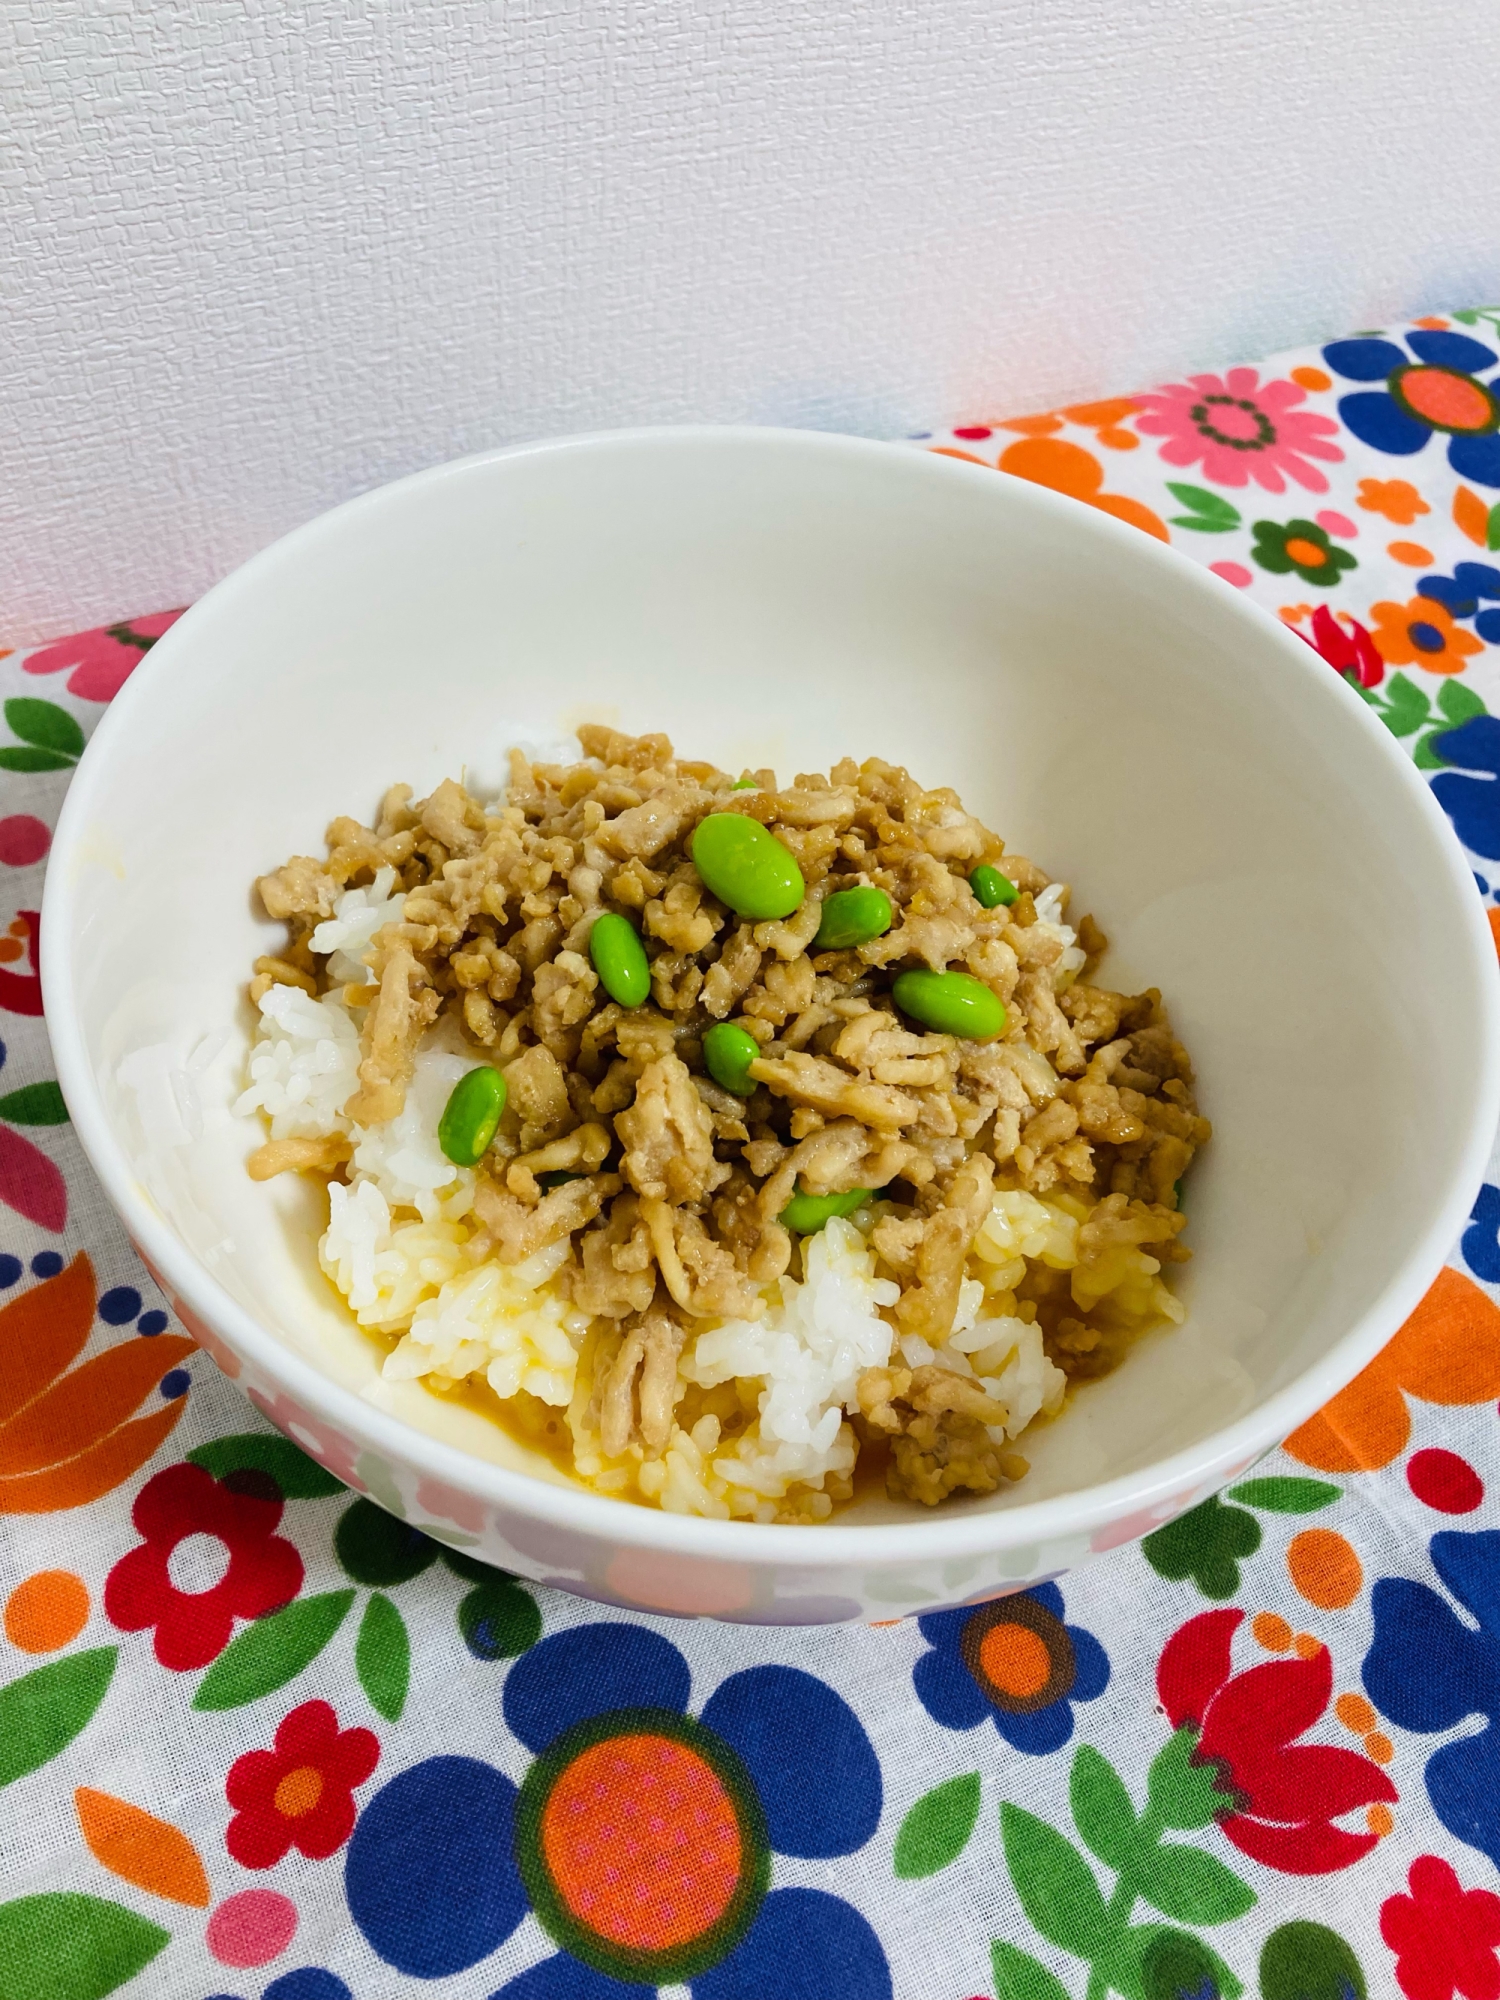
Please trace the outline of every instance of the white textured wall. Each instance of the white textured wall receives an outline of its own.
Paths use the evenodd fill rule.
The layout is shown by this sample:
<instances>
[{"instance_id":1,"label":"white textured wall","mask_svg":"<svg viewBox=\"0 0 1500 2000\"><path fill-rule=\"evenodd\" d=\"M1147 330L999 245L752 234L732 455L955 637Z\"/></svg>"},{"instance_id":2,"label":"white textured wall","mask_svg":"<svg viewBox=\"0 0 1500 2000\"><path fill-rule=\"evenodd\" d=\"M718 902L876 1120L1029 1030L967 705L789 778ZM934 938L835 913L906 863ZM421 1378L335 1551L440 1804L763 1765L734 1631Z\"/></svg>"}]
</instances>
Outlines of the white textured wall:
<instances>
[{"instance_id":1,"label":"white textured wall","mask_svg":"<svg viewBox=\"0 0 1500 2000\"><path fill-rule=\"evenodd\" d=\"M1500 295L1500 7L1474 0L364 0L0 0L0 630L13 639L188 599L265 540L366 484L492 442L636 421L748 419L899 433L963 414L999 416L1438 304Z\"/></svg>"}]
</instances>

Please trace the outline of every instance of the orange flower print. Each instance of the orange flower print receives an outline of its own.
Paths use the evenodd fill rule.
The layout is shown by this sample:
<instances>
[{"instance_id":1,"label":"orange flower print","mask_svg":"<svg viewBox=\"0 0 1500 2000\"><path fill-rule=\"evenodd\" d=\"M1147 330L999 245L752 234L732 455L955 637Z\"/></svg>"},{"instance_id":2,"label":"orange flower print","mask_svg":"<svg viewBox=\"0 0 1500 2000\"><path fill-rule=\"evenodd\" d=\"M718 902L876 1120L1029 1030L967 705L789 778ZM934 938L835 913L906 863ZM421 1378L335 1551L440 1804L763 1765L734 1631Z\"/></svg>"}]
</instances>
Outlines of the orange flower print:
<instances>
[{"instance_id":1,"label":"orange flower print","mask_svg":"<svg viewBox=\"0 0 1500 2000\"><path fill-rule=\"evenodd\" d=\"M1455 492L1452 508L1453 520L1466 537L1482 550L1492 550L1496 545L1490 538L1491 515L1500 520L1500 510L1494 509L1468 487L1460 485Z\"/></svg>"},{"instance_id":2,"label":"orange flower print","mask_svg":"<svg viewBox=\"0 0 1500 2000\"><path fill-rule=\"evenodd\" d=\"M174 1365L193 1350L190 1339L164 1334L124 1340L70 1369L88 1339L95 1315L95 1282L89 1258L80 1253L68 1267L0 1308L0 1348L6 1359L0 1374L0 1515L56 1512L92 1503L136 1472L163 1443L184 1412L185 1399L172 1380ZM139 1417L132 1414L158 1384L163 1398Z\"/></svg>"},{"instance_id":3,"label":"orange flower print","mask_svg":"<svg viewBox=\"0 0 1500 2000\"><path fill-rule=\"evenodd\" d=\"M1484 650L1480 639L1455 624L1448 611L1434 599L1418 595L1404 605L1382 600L1371 608L1371 635L1380 654L1390 666L1420 666L1430 673L1449 674L1463 671L1466 659Z\"/></svg>"},{"instance_id":4,"label":"orange flower print","mask_svg":"<svg viewBox=\"0 0 1500 2000\"><path fill-rule=\"evenodd\" d=\"M1401 479L1384 481L1366 477L1358 482L1358 504L1361 509L1378 514L1396 526L1410 526L1418 516L1431 512L1429 505L1411 483Z\"/></svg>"},{"instance_id":5,"label":"orange flower print","mask_svg":"<svg viewBox=\"0 0 1500 2000\"><path fill-rule=\"evenodd\" d=\"M1007 447L1000 457L998 469L1071 496L1127 522L1165 542L1170 539L1165 523L1149 508L1130 497L1104 493L1104 471L1099 459L1081 446L1053 438L1025 438Z\"/></svg>"},{"instance_id":6,"label":"orange flower print","mask_svg":"<svg viewBox=\"0 0 1500 2000\"><path fill-rule=\"evenodd\" d=\"M1371 1365L1285 1442L1286 1451L1305 1465L1337 1474L1379 1469L1391 1463L1407 1445L1411 1427L1405 1394L1442 1406L1472 1405L1500 1397L1500 1309L1468 1277L1446 1267L1419 1306Z\"/></svg>"},{"instance_id":7,"label":"orange flower print","mask_svg":"<svg viewBox=\"0 0 1500 2000\"><path fill-rule=\"evenodd\" d=\"M1123 419L1140 406L1137 397L1120 397L1092 403L1068 406L1061 410L1060 415L1078 426L1094 430L1096 443L1110 449L1129 450L1138 448L1140 441L1136 434L1124 426Z\"/></svg>"}]
</instances>

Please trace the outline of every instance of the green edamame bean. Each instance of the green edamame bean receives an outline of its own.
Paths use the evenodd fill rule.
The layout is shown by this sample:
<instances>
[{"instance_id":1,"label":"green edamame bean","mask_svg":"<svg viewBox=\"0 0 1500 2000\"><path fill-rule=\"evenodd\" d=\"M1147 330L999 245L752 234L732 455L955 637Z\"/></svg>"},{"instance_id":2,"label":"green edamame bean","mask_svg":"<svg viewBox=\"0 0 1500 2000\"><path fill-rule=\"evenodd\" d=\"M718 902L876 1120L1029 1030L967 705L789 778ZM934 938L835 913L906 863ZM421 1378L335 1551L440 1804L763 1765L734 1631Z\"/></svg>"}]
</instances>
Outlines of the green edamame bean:
<instances>
[{"instance_id":1,"label":"green edamame bean","mask_svg":"<svg viewBox=\"0 0 1500 2000\"><path fill-rule=\"evenodd\" d=\"M830 894L823 902L820 925L812 946L816 950L842 949L855 946L887 933L894 919L889 897L878 887L863 885Z\"/></svg>"},{"instance_id":2,"label":"green edamame bean","mask_svg":"<svg viewBox=\"0 0 1500 2000\"><path fill-rule=\"evenodd\" d=\"M455 1085L439 1121L438 1142L445 1157L459 1166L470 1167L478 1163L490 1145L507 1100L507 1083L499 1070L483 1064L471 1070Z\"/></svg>"},{"instance_id":3,"label":"green edamame bean","mask_svg":"<svg viewBox=\"0 0 1500 2000\"><path fill-rule=\"evenodd\" d=\"M538 1186L549 1192L569 1182L585 1176L573 1171L558 1169L544 1172L536 1177Z\"/></svg>"},{"instance_id":4,"label":"green edamame bean","mask_svg":"<svg viewBox=\"0 0 1500 2000\"><path fill-rule=\"evenodd\" d=\"M804 879L795 857L757 821L741 813L710 813L697 827L691 843L692 859L707 888L741 917L755 922L790 917L800 905L805 893Z\"/></svg>"},{"instance_id":5,"label":"green edamame bean","mask_svg":"<svg viewBox=\"0 0 1500 2000\"><path fill-rule=\"evenodd\" d=\"M871 1196L872 1190L857 1188L838 1194L813 1196L798 1190L780 1214L779 1220L788 1229L803 1235L817 1233L834 1216L847 1217Z\"/></svg>"},{"instance_id":6,"label":"green edamame bean","mask_svg":"<svg viewBox=\"0 0 1500 2000\"><path fill-rule=\"evenodd\" d=\"M734 791L759 789L759 781L750 777L743 777L733 783L730 789Z\"/></svg>"},{"instance_id":7,"label":"green edamame bean","mask_svg":"<svg viewBox=\"0 0 1500 2000\"><path fill-rule=\"evenodd\" d=\"M894 980L892 992L899 1009L928 1028L960 1038L987 1041L1000 1034L1006 1022L1005 1006L988 986L969 974L956 971L933 971L925 968L904 972Z\"/></svg>"},{"instance_id":8,"label":"green edamame bean","mask_svg":"<svg viewBox=\"0 0 1500 2000\"><path fill-rule=\"evenodd\" d=\"M748 1073L749 1065L760 1056L760 1046L753 1035L737 1023L725 1021L717 1023L705 1033L702 1044L705 1063L713 1079L733 1094L746 1097L752 1094L757 1085Z\"/></svg>"},{"instance_id":9,"label":"green edamame bean","mask_svg":"<svg viewBox=\"0 0 1500 2000\"><path fill-rule=\"evenodd\" d=\"M1019 893L1014 884L995 867L982 865L973 870L969 878L969 884L977 900L986 909L1014 904Z\"/></svg>"},{"instance_id":10,"label":"green edamame bean","mask_svg":"<svg viewBox=\"0 0 1500 2000\"><path fill-rule=\"evenodd\" d=\"M589 934L589 951L592 964L610 998L625 1008L636 1009L649 997L651 984L649 965L640 936L627 918L615 912L605 912L595 922Z\"/></svg>"}]
</instances>

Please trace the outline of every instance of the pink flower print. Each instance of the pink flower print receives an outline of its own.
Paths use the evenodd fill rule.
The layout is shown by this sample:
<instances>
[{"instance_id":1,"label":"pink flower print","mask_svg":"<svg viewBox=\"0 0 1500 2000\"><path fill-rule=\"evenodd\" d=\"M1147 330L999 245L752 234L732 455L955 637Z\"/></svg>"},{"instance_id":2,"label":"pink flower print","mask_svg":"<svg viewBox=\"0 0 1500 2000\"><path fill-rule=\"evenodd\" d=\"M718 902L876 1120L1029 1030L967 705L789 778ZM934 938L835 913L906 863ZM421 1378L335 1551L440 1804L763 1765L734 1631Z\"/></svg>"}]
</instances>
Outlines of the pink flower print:
<instances>
[{"instance_id":1,"label":"pink flower print","mask_svg":"<svg viewBox=\"0 0 1500 2000\"><path fill-rule=\"evenodd\" d=\"M32 652L22 662L25 671L38 676L72 669L67 685L69 692L83 699L106 703L113 698L148 649L183 614L180 608L74 634Z\"/></svg>"},{"instance_id":2,"label":"pink flower print","mask_svg":"<svg viewBox=\"0 0 1500 2000\"><path fill-rule=\"evenodd\" d=\"M1288 478L1314 493L1328 490L1327 477L1308 460L1342 461L1344 451L1328 441L1338 433L1338 423L1331 417L1294 408L1307 393L1291 380L1260 383L1255 368L1235 367L1223 377L1203 373L1182 384L1165 385L1141 398L1135 426L1143 434L1164 439L1158 450L1165 463L1182 468L1201 463L1203 477L1219 485L1241 488L1252 480L1271 493L1282 493Z\"/></svg>"}]
</instances>

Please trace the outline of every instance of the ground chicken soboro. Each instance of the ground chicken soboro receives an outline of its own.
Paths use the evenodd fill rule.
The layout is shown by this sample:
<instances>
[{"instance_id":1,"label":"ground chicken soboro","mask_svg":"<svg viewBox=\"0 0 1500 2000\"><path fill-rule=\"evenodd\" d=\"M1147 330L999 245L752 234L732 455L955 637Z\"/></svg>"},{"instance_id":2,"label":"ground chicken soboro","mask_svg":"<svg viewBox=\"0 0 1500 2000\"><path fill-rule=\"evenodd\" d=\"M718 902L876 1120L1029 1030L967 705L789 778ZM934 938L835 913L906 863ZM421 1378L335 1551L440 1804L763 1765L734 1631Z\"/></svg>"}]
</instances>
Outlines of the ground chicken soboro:
<instances>
[{"instance_id":1,"label":"ground chicken soboro","mask_svg":"<svg viewBox=\"0 0 1500 2000\"><path fill-rule=\"evenodd\" d=\"M1195 1109L1192 1068L1154 990L1127 996L1091 980L1107 941L1090 918L1067 924L1067 892L972 817L956 795L873 758L779 784L770 770L733 776L676 756L667 737L581 728L581 762L538 764L516 751L504 802L485 804L450 779L421 801L401 784L387 792L373 826L336 818L324 861L297 856L258 884L265 910L288 926L285 945L256 963L251 993L263 1017L242 1105L268 1115L271 1136L249 1162L258 1178L291 1169L327 1177L331 1215L321 1261L362 1322L391 1346L385 1372L445 1390L482 1381L520 1435L564 1448L580 1478L623 1497L726 1518L820 1520L849 1495L860 1448L884 1459L891 1495L933 1504L956 1492L987 1493L1027 1470L1013 1442L1036 1415L1056 1412L1068 1382L1105 1372L1144 1326L1183 1315L1159 1272L1185 1256L1178 1188L1209 1127ZM784 919L743 921L708 890L691 858L693 832L709 813L747 814L796 858L806 895ZM1002 1033L985 1042L929 1031L896 1009L892 980L919 966L970 973L1005 1004ZM495 1141L474 1171L442 1159L434 1133L449 1091L475 1062L500 1067L509 1096ZM589 930L605 910L628 917L649 954L650 999L630 1010L608 998L590 961ZM886 892L893 925L855 948L817 949L824 897L860 884ZM708 1075L702 1038L718 1022L735 1021L759 1044L743 1097ZM853 1215L799 1238L780 1220L790 1199L871 1190ZM981 864L1000 870L1017 893L1009 906L982 907L968 880Z\"/></svg>"}]
</instances>

